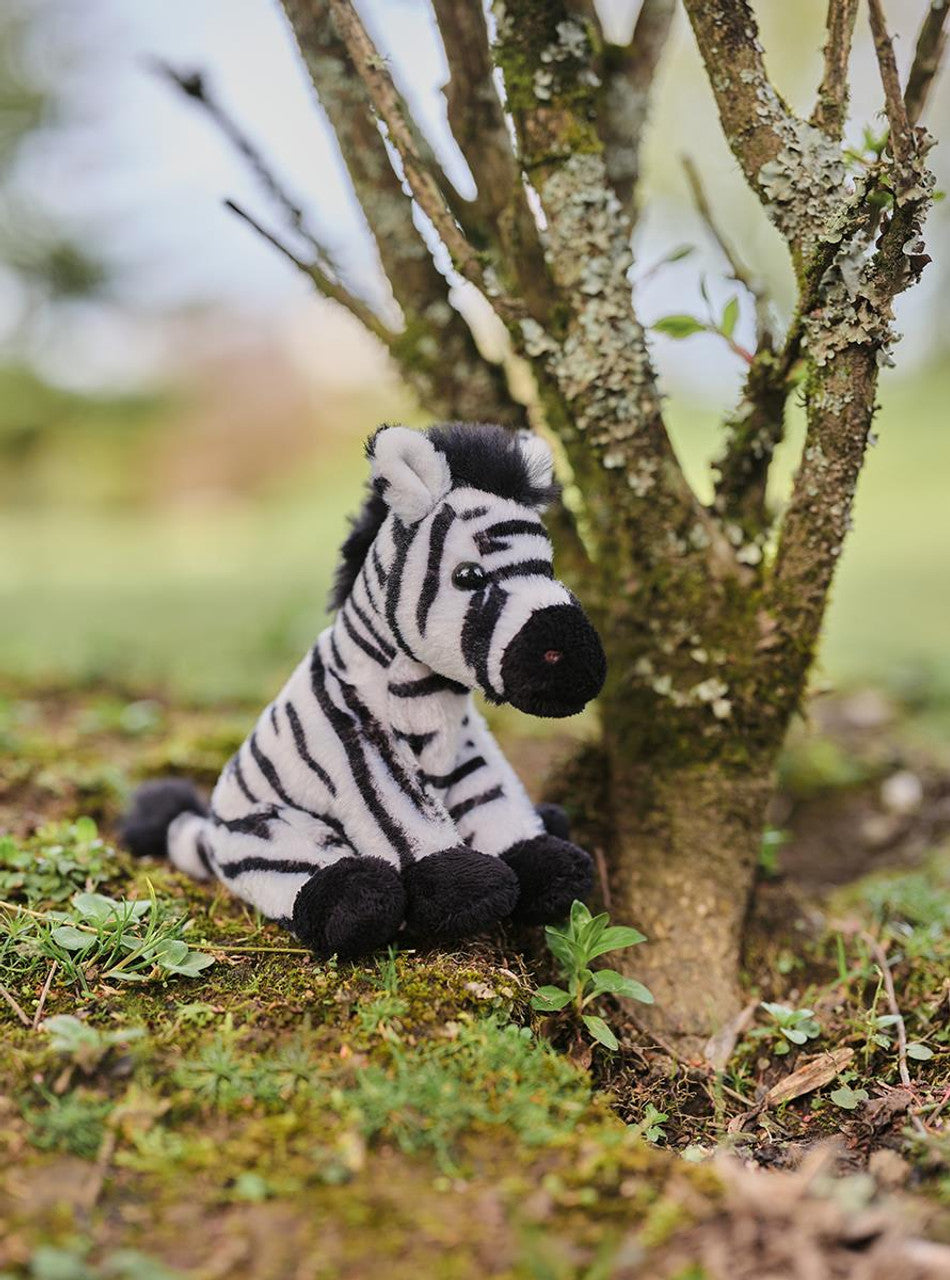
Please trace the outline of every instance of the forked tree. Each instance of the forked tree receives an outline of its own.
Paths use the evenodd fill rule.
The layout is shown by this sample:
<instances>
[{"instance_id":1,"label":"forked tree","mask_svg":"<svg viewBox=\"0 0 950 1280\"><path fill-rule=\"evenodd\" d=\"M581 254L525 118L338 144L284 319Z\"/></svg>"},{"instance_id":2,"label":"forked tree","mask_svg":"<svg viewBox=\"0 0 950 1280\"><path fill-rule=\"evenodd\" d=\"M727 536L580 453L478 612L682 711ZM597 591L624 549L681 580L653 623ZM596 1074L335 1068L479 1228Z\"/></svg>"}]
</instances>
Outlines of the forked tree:
<instances>
[{"instance_id":1,"label":"forked tree","mask_svg":"<svg viewBox=\"0 0 950 1280\"><path fill-rule=\"evenodd\" d=\"M785 239L797 283L797 304L783 332L759 304L757 341L738 403L726 421L711 505L696 498L670 445L655 371L629 279L638 209L639 155L654 77L670 27L676 0L643 0L629 46L606 44L589 0L432 0L451 75L445 89L449 122L478 190L463 200L436 161L351 0L281 0L374 239L402 320L394 326L353 291L317 242L309 259L267 231L324 294L352 312L384 345L431 418L532 422L558 440L568 501L554 516L561 563L599 624L610 663L598 748L587 756L584 801L599 812L612 913L641 927L651 940L636 956L637 974L653 987L664 1032L694 1050L738 1011L742 936L778 750L803 697L871 428L878 372L892 345L892 301L917 280L928 259L920 236L934 185L925 161L932 140L918 123L942 52L946 0L934 0L924 19L907 85L901 86L881 0L867 0L887 126L854 167L841 142L849 103L849 59L859 0L828 0L822 81L810 119L795 115L767 76L753 10L745 0L683 0L730 147L764 212ZM529 364L537 390L530 411L511 394L502 366L483 357L431 253L440 243L453 277L474 285L504 324L512 350ZM779 515L766 502L767 481L791 389L803 386L808 429L790 497ZM197 77L177 77L181 86L216 116L279 198L298 233L304 224L255 151ZM735 278L751 289L751 279L720 236ZM715 233L715 221L694 170L696 200ZM413 209L430 225L421 236Z\"/></svg>"}]
</instances>

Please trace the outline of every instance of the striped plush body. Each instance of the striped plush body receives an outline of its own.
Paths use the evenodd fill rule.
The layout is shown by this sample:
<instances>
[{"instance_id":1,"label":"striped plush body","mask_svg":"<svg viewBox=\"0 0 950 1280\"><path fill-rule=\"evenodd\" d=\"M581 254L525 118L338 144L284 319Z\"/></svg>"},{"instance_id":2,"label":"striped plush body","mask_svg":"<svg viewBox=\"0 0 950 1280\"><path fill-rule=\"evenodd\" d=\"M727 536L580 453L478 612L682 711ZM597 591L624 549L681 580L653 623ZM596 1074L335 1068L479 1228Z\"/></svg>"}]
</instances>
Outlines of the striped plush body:
<instances>
[{"instance_id":1,"label":"striped plush body","mask_svg":"<svg viewBox=\"0 0 950 1280\"><path fill-rule=\"evenodd\" d=\"M591 859L567 840L564 825L538 813L473 703L472 691L545 717L575 714L600 690L606 669L600 642L574 597L553 575L551 544L538 514L552 495L550 454L538 438L493 427L455 424L421 433L398 427L381 429L371 441L372 490L344 546L333 600L338 612L220 775L208 809L189 785L179 780L146 783L137 793L123 833L133 852L166 852L174 864L199 879L219 878L238 896L290 928L319 955L353 956L383 945L404 929L416 940L454 940L509 916L535 922L556 919L591 887Z\"/></svg>"}]
</instances>

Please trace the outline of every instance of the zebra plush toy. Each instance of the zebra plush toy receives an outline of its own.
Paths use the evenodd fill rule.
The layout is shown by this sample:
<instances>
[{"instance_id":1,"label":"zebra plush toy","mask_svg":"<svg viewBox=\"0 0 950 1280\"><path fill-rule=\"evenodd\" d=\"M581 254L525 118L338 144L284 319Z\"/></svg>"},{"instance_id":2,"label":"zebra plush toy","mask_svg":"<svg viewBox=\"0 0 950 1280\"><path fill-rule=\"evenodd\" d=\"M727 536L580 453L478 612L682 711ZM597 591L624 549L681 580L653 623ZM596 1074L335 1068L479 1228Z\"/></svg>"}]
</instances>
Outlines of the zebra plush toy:
<instances>
[{"instance_id":1,"label":"zebra plush toy","mask_svg":"<svg viewBox=\"0 0 950 1280\"><path fill-rule=\"evenodd\" d=\"M345 543L331 600L338 612L221 774L207 809L192 785L179 779L148 782L137 790L121 833L132 853L162 856L200 880L218 877L237 895L291 930L320 957L351 958L389 943L403 927L413 941L453 941L508 917L535 923L557 920L592 887L592 859L569 841L562 811L536 811L472 702L472 690L537 716L562 717L578 713L601 689L607 668L601 643L577 601L552 572L552 547L538 514L554 495L551 455L540 438L490 425L450 424L419 432L398 426L381 428L368 443L372 487Z\"/></svg>"}]
</instances>

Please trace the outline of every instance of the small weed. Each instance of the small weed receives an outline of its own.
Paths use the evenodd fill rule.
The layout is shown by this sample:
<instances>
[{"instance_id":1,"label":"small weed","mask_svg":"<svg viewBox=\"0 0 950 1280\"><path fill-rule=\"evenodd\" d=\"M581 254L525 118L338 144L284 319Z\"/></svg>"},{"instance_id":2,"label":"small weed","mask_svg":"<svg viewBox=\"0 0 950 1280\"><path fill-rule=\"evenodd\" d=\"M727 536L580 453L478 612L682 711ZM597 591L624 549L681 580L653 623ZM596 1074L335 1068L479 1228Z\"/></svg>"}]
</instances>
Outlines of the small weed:
<instances>
[{"instance_id":1,"label":"small weed","mask_svg":"<svg viewBox=\"0 0 950 1280\"><path fill-rule=\"evenodd\" d=\"M238 1048L232 1024L228 1018L221 1032L196 1057L181 1065L175 1073L176 1081L193 1092L198 1102L226 1110L244 1105L249 1099L269 1107L281 1106L298 1093L307 1093L319 1077L312 1054L303 1040L293 1040L272 1057L247 1055Z\"/></svg>"},{"instance_id":2,"label":"small weed","mask_svg":"<svg viewBox=\"0 0 950 1280\"><path fill-rule=\"evenodd\" d=\"M594 917L583 903L574 901L567 928L546 927L545 934L549 948L557 960L567 982L567 989L551 985L540 988L531 1000L532 1007L541 1012L556 1012L570 1008L571 1014L583 1024L593 1039L612 1051L620 1047L617 1037L601 1016L583 1012L594 1000L605 994L629 998L648 1004L653 1003L653 996L644 985L609 968L589 969L591 961L609 952L623 950L645 941L645 936L636 929L624 926L610 926L607 912Z\"/></svg>"},{"instance_id":3,"label":"small weed","mask_svg":"<svg viewBox=\"0 0 950 1280\"><path fill-rule=\"evenodd\" d=\"M0 914L0 960L11 945L21 955L57 960L63 978L89 992L88 978L93 975L110 981L143 982L172 975L195 977L215 961L211 955L191 949L183 937L192 924L158 901L150 885L150 898L141 900L114 899L98 893L85 892L74 895L70 911L41 912L8 904ZM21 923L25 916L30 925Z\"/></svg>"},{"instance_id":4,"label":"small weed","mask_svg":"<svg viewBox=\"0 0 950 1280\"><path fill-rule=\"evenodd\" d=\"M29 1141L40 1150L65 1151L82 1158L93 1159L99 1152L105 1132L107 1117L113 1105L109 1100L81 1089L73 1090L60 1097L44 1089L40 1093L47 1105L43 1107L24 1106L22 1113L29 1127Z\"/></svg>"},{"instance_id":5,"label":"small weed","mask_svg":"<svg viewBox=\"0 0 950 1280\"><path fill-rule=\"evenodd\" d=\"M862 1103L867 1101L869 1097L868 1091L863 1088L853 1088L847 1084L843 1084L829 1094L831 1101L838 1107L844 1110L851 1111L856 1110Z\"/></svg>"},{"instance_id":6,"label":"small weed","mask_svg":"<svg viewBox=\"0 0 950 1280\"><path fill-rule=\"evenodd\" d=\"M815 1019L813 1010L806 1008L797 1010L779 1003L762 1002L761 1007L769 1015L771 1022L769 1026L755 1028L748 1033L748 1039L770 1041L771 1052L777 1056L787 1055L793 1045L797 1047L806 1044L808 1040L817 1038L821 1033L821 1027Z\"/></svg>"},{"instance_id":7,"label":"small weed","mask_svg":"<svg viewBox=\"0 0 950 1280\"><path fill-rule=\"evenodd\" d=\"M664 1126L669 1119L669 1114L661 1111L651 1103L647 1103L642 1120L633 1128L647 1141L655 1144L665 1140L666 1136Z\"/></svg>"},{"instance_id":8,"label":"small weed","mask_svg":"<svg viewBox=\"0 0 950 1280\"><path fill-rule=\"evenodd\" d=\"M396 1142L408 1154L431 1150L444 1173L458 1174L455 1149L458 1139L468 1130L489 1127L512 1131L526 1146L547 1145L572 1127L588 1103L589 1092L573 1067L563 1058L536 1040L529 1029L506 1024L493 1017L461 1026L451 1041L429 1041L410 1050L396 1044L389 1045L389 1063L364 1067L339 1102L344 1111L355 1112L356 1122L366 1138L382 1135Z\"/></svg>"},{"instance_id":9,"label":"small weed","mask_svg":"<svg viewBox=\"0 0 950 1280\"><path fill-rule=\"evenodd\" d=\"M776 878L779 874L779 853L782 847L789 842L790 837L788 832L779 828L767 827L763 833L760 845L758 864L763 875L770 879Z\"/></svg>"},{"instance_id":10,"label":"small weed","mask_svg":"<svg viewBox=\"0 0 950 1280\"><path fill-rule=\"evenodd\" d=\"M134 1250L117 1250L110 1253L98 1265L88 1261L89 1247L84 1241L73 1244L55 1246L44 1244L37 1247L31 1255L24 1274L30 1280L180 1280L181 1273L172 1271L156 1260ZM0 1274L0 1280L14 1280L5 1272Z\"/></svg>"},{"instance_id":11,"label":"small weed","mask_svg":"<svg viewBox=\"0 0 950 1280\"><path fill-rule=\"evenodd\" d=\"M86 1074L91 1074L114 1047L125 1047L144 1036L144 1029L134 1027L103 1031L72 1015L57 1015L46 1020L40 1025L50 1038L50 1044L53 1050L68 1058Z\"/></svg>"},{"instance_id":12,"label":"small weed","mask_svg":"<svg viewBox=\"0 0 950 1280\"><path fill-rule=\"evenodd\" d=\"M79 890L93 890L116 875L115 855L99 836L95 822L89 817L79 817L75 821L45 826L27 840L18 841L10 837L0 837L0 898L30 905L63 903Z\"/></svg>"}]
</instances>

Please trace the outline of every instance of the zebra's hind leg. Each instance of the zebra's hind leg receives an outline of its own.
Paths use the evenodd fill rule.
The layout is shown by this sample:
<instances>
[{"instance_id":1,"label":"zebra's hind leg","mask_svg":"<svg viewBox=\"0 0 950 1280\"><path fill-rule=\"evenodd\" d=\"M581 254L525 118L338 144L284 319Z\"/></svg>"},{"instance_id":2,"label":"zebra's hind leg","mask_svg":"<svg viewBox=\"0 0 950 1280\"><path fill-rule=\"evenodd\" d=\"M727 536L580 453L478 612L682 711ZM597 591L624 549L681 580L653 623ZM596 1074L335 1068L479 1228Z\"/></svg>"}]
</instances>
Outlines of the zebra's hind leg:
<instances>
[{"instance_id":1,"label":"zebra's hind leg","mask_svg":"<svg viewBox=\"0 0 950 1280\"><path fill-rule=\"evenodd\" d=\"M261 806L229 821L213 814L205 820L183 815L169 836L172 862L199 877L204 866L219 877L235 894L294 932L318 957L348 959L372 951L392 941L404 918L405 892L397 869L375 857L362 857L346 839L339 824L304 811L283 806Z\"/></svg>"}]
</instances>

